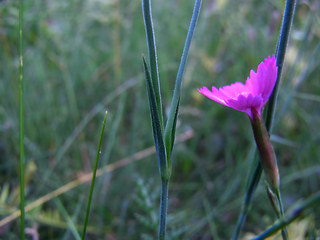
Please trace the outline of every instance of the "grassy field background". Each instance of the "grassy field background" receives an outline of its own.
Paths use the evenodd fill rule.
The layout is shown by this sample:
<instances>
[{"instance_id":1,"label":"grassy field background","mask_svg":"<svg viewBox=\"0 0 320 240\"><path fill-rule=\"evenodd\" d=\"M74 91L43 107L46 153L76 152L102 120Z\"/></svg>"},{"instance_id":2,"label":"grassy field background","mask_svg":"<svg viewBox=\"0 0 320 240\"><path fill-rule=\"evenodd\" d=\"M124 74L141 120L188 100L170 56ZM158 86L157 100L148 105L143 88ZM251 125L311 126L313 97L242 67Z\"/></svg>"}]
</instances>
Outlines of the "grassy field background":
<instances>
[{"instance_id":1,"label":"grassy field background","mask_svg":"<svg viewBox=\"0 0 320 240\"><path fill-rule=\"evenodd\" d=\"M26 178L26 204L33 203L39 198L90 172L93 166L105 109L109 112L99 167L115 163L153 145L151 124L141 58L147 52L140 0L75 0L63 1L35 0L24 2L24 82ZM184 77L180 112L176 134L190 133L191 138L175 145L173 171L169 195L168 239L229 239L232 235L246 190L246 180L251 168L254 146L250 123L245 115L219 105L199 94L196 89L205 86L221 86L237 81L245 81L251 69L255 70L263 59L274 53L280 29L284 1L230 0L207 0L203 2ZM320 190L320 107L320 56L319 1L298 1L285 63L273 130L272 139L277 155L282 182L281 187L285 208L290 208L292 204ZM94 192L87 239L156 239L160 185L156 155L151 154L138 161L131 161L116 169L112 169L98 178ZM19 198L18 164L19 160L18 75L18 1L7 0L0 3L0 220L18 210ZM173 91L174 83L193 7L193 1L181 0L153 0L152 2L164 111L168 111ZM26 226L37 231L41 239L77 239L77 232L81 232L90 185L89 181L58 196L54 194L48 201L33 208L26 216ZM256 234L264 230L276 220L265 191L265 184L261 181L242 235L244 239L251 233ZM320 236L320 208L316 207L304 220L294 223L289 231L307 232L309 236ZM18 239L19 222L16 218L0 228L0 239Z\"/></svg>"}]
</instances>

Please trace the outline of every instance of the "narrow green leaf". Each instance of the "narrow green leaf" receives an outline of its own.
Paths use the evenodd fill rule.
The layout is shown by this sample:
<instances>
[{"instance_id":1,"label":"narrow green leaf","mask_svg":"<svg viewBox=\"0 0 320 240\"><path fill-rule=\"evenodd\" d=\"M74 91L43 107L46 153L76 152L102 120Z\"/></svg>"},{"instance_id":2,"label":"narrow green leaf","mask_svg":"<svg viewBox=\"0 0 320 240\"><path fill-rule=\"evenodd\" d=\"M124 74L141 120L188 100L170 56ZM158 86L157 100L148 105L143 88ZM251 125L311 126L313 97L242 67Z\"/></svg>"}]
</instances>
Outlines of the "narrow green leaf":
<instances>
[{"instance_id":1,"label":"narrow green leaf","mask_svg":"<svg viewBox=\"0 0 320 240\"><path fill-rule=\"evenodd\" d=\"M193 13L188 32L180 63L180 64L176 79L174 92L173 97L171 104L167 123L166 124L164 136L167 153L168 161L169 162L174 142L177 116L179 108L180 98L181 87L182 79L185 67L190 46L193 35L199 15L200 11L201 4L202 0L196 0L194 6Z\"/></svg>"},{"instance_id":2,"label":"narrow green leaf","mask_svg":"<svg viewBox=\"0 0 320 240\"><path fill-rule=\"evenodd\" d=\"M157 110L158 112L160 123L162 129L163 131L163 120L162 105L161 96L160 85L158 68L157 59L157 53L154 32L153 23L152 19L151 2L150 0L142 0L142 6L144 23L145 23L146 34L148 49L149 63L150 65L152 85L156 99Z\"/></svg>"},{"instance_id":3,"label":"narrow green leaf","mask_svg":"<svg viewBox=\"0 0 320 240\"><path fill-rule=\"evenodd\" d=\"M153 133L156 150L159 163L159 168L161 176L161 177L165 177L166 172L167 168L166 157L166 153L164 145L162 132L161 125L157 109L156 99L152 83L150 78L150 74L146 63L144 58L143 56L143 61L146 78L149 103L150 110L152 123Z\"/></svg>"},{"instance_id":4,"label":"narrow green leaf","mask_svg":"<svg viewBox=\"0 0 320 240\"><path fill-rule=\"evenodd\" d=\"M176 125L178 114L180 99L179 97L175 110L176 110L174 113L173 121L170 125L168 124L169 120L168 120L165 131L165 135L164 138L167 155L167 164L169 167L169 169L171 165L170 162L170 158L174 144L176 128ZM171 119L170 120L171 122Z\"/></svg>"},{"instance_id":5,"label":"narrow green leaf","mask_svg":"<svg viewBox=\"0 0 320 240\"><path fill-rule=\"evenodd\" d=\"M106 120L108 112L106 111L102 126L101 132L100 133L100 137L97 150L95 163L93 172L90 190L88 201L88 203L86 213L83 230L81 239L84 240L85 238L88 221L90 210L91 203L92 199L93 191L95 183L97 169L98 167L98 163L99 157L101 153L101 148L103 137L103 135L106 123Z\"/></svg>"}]
</instances>

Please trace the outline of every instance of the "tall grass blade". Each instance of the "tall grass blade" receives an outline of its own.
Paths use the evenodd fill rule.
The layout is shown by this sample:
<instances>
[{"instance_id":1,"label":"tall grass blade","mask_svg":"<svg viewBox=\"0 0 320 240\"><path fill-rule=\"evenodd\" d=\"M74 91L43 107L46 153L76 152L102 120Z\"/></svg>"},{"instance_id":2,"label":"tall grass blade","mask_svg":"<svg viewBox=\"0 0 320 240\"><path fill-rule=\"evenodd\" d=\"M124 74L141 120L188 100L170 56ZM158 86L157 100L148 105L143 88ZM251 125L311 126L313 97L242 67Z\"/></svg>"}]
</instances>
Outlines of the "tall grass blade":
<instances>
[{"instance_id":1,"label":"tall grass blade","mask_svg":"<svg viewBox=\"0 0 320 240\"><path fill-rule=\"evenodd\" d=\"M145 25L147 42L148 48L148 52L149 60L152 85L154 90L154 93L156 98L156 102L157 110L159 117L161 129L163 130L163 118L162 107L161 94L159 76L157 58L157 53L155 40L153 24L152 17L151 4L151 0L142 0L142 5L143 17Z\"/></svg>"},{"instance_id":2,"label":"tall grass blade","mask_svg":"<svg viewBox=\"0 0 320 240\"><path fill-rule=\"evenodd\" d=\"M20 191L20 209L21 213L20 218L20 239L23 240L25 239L25 222L24 197L25 193L24 172L24 116L23 93L23 9L23 0L19 0L19 124L20 132L19 143L20 159L19 163Z\"/></svg>"},{"instance_id":3,"label":"tall grass blade","mask_svg":"<svg viewBox=\"0 0 320 240\"><path fill-rule=\"evenodd\" d=\"M90 191L86 213L84 225L81 239L84 240L85 238L88 221L90 209L92 198L95 181L98 164L98 160L101 152L101 148L103 137L103 135L106 123L106 120L108 112L106 111L102 126L101 132L100 133L100 137L97 151L95 163L93 171L93 174L91 184Z\"/></svg>"},{"instance_id":4,"label":"tall grass blade","mask_svg":"<svg viewBox=\"0 0 320 240\"><path fill-rule=\"evenodd\" d=\"M174 92L171 104L167 123L166 124L164 135L166 149L167 153L168 163L169 161L173 146L175 137L175 133L177 116L179 108L181 88L181 85L187 59L189 50L194 32L199 15L202 1L200 0L196 0L195 3L193 13L188 32L181 59L176 79Z\"/></svg>"}]
</instances>

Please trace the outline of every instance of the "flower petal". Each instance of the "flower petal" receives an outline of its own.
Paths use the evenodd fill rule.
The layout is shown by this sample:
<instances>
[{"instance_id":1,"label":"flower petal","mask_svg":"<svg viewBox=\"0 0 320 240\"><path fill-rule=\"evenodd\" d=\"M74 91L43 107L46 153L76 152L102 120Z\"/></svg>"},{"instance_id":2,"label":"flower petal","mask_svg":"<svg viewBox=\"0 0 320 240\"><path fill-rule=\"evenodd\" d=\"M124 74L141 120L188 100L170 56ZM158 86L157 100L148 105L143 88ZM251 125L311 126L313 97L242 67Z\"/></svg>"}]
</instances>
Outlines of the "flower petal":
<instances>
[{"instance_id":1,"label":"flower petal","mask_svg":"<svg viewBox=\"0 0 320 240\"><path fill-rule=\"evenodd\" d=\"M262 110L263 104L262 106L263 98L260 96L262 95L254 96L251 94L247 95L249 96L239 95L238 99L231 99L227 100L227 103L230 107L235 109L236 110L247 113L251 118L252 116L251 108L255 108L258 112L260 115Z\"/></svg>"},{"instance_id":2,"label":"flower petal","mask_svg":"<svg viewBox=\"0 0 320 240\"><path fill-rule=\"evenodd\" d=\"M263 107L268 100L273 90L277 77L277 71L276 60L274 56L265 59L264 62L260 63L257 70L256 74L252 69L250 73L250 78L247 79L246 84L247 87L250 92L255 96L261 94L261 95L263 99L262 105Z\"/></svg>"},{"instance_id":3,"label":"flower petal","mask_svg":"<svg viewBox=\"0 0 320 240\"><path fill-rule=\"evenodd\" d=\"M203 87L203 88L198 89L199 92L205 96L223 105L227 106L225 101L226 97L226 96L221 94L215 87L212 87L212 91L210 91L207 87Z\"/></svg>"},{"instance_id":4,"label":"flower petal","mask_svg":"<svg viewBox=\"0 0 320 240\"><path fill-rule=\"evenodd\" d=\"M247 92L246 88L244 84L240 82L236 82L230 85L225 86L219 89L219 92L222 93L230 98L235 99L237 99L238 96L244 92Z\"/></svg>"}]
</instances>

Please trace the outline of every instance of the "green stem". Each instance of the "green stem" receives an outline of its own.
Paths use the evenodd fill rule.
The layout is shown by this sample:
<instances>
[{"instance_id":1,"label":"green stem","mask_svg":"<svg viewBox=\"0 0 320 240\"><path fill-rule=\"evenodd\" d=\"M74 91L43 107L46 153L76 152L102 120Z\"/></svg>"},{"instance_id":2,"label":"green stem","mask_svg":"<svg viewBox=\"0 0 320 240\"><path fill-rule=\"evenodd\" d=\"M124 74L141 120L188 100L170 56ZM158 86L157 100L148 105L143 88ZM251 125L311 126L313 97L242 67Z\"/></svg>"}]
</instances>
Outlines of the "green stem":
<instances>
[{"instance_id":1,"label":"green stem","mask_svg":"<svg viewBox=\"0 0 320 240\"><path fill-rule=\"evenodd\" d=\"M258 112L252 109L253 116L251 120L253 130L255 139L260 155L261 165L264 170L267 181L272 191L276 195L277 201L278 206L279 204L279 210L275 204L274 206L274 201L271 201L274 207L274 209L278 217L282 217L284 214L283 206L279 186L280 188L280 181L279 172L275 155L270 139L268 132L262 119ZM283 240L287 240L287 233L286 229L282 229L281 232Z\"/></svg>"},{"instance_id":2,"label":"green stem","mask_svg":"<svg viewBox=\"0 0 320 240\"><path fill-rule=\"evenodd\" d=\"M280 34L276 51L276 64L278 68L278 72L276 84L273 91L272 95L270 97L267 110L266 120L266 124L268 131L272 131L272 124L274 116L275 106L276 108L277 99L279 88L279 86L282 74L282 70L289 38L293 20L295 9L296 4L296 0L287 0L284 15Z\"/></svg>"},{"instance_id":3,"label":"green stem","mask_svg":"<svg viewBox=\"0 0 320 240\"><path fill-rule=\"evenodd\" d=\"M279 177L279 172L275 155L270 139L269 134L263 121L259 113L252 107L252 114L254 116L250 118L253 131L255 140L260 156L260 160L266 176L267 181L273 191L278 191L280 182Z\"/></svg>"},{"instance_id":4,"label":"green stem","mask_svg":"<svg viewBox=\"0 0 320 240\"><path fill-rule=\"evenodd\" d=\"M85 238L88 221L90 209L92 198L95 181L97 168L98 166L98 160L101 152L100 151L102 143L104 130L105 129L107 114L109 113L106 111L101 131L100 136L96 157L93 173L91 184L90 191L86 213L82 237L81 239L84 240Z\"/></svg>"},{"instance_id":5,"label":"green stem","mask_svg":"<svg viewBox=\"0 0 320 240\"><path fill-rule=\"evenodd\" d=\"M268 184L271 188L272 191L276 196L279 209L277 209L277 206L273 204L275 211L279 219L284 215L284 211L279 187L280 187L280 179L279 172L275 155L270 139L268 132L262 119L260 115L253 108L252 110L253 116L251 120L253 130L255 139L260 155L261 165L264 170L265 174ZM282 229L281 232L283 240L287 240L287 233L286 229Z\"/></svg>"},{"instance_id":6,"label":"green stem","mask_svg":"<svg viewBox=\"0 0 320 240\"><path fill-rule=\"evenodd\" d=\"M282 201L281 194L279 189L277 189L277 191L275 193L277 199L280 212L278 213L280 213L280 217L277 218L283 218L284 216L284 210ZM288 238L288 234L286 229L284 225L284 228L281 229L281 233L283 240L287 240Z\"/></svg>"},{"instance_id":7,"label":"green stem","mask_svg":"<svg viewBox=\"0 0 320 240\"><path fill-rule=\"evenodd\" d=\"M21 211L20 218L20 239L23 240L25 239L24 235L25 223L24 197L25 193L24 172L24 142L23 144L24 136L24 117L23 94L23 0L19 0L19 118L20 136L19 141L20 159L19 163L20 193L20 213Z\"/></svg>"},{"instance_id":8,"label":"green stem","mask_svg":"<svg viewBox=\"0 0 320 240\"><path fill-rule=\"evenodd\" d=\"M159 232L158 238L159 240L163 240L165 239L166 229L167 216L168 200L168 195L169 179L167 179L163 178L161 182L161 189L160 208L160 213Z\"/></svg>"}]
</instances>

